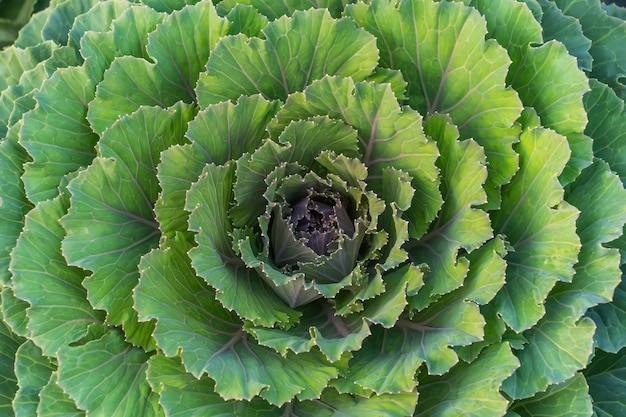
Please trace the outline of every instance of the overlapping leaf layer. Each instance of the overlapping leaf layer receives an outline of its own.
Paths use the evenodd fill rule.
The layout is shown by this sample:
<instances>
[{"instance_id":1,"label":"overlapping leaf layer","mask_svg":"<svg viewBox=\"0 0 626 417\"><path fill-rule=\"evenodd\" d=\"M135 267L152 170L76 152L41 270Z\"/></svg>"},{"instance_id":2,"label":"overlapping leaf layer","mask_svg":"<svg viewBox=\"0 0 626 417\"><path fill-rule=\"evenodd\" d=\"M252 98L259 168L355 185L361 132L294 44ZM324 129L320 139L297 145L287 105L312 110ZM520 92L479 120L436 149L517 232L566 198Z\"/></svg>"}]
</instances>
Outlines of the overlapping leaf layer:
<instances>
[{"instance_id":1,"label":"overlapping leaf layer","mask_svg":"<svg viewBox=\"0 0 626 417\"><path fill-rule=\"evenodd\" d=\"M34 15L14 43L0 53L0 413L18 416L444 416L625 415L626 282L623 278L626 162L624 95L625 55L613 53L626 41L625 13L592 0L561 1L307 0L222 0L52 0L49 7Z\"/></svg>"}]
</instances>

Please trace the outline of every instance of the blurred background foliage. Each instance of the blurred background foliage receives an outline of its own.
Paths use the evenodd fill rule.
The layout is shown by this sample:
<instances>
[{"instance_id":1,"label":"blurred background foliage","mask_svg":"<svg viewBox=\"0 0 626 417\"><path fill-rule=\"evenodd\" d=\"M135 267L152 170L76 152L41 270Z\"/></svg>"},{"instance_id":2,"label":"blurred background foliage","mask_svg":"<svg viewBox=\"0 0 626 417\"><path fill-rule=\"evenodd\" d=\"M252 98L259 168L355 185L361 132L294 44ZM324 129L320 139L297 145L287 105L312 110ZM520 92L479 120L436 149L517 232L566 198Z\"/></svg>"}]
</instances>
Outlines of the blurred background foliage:
<instances>
[{"instance_id":1,"label":"blurred background foliage","mask_svg":"<svg viewBox=\"0 0 626 417\"><path fill-rule=\"evenodd\" d=\"M47 7L51 0L0 0L0 49L12 43L16 38L21 27L27 23L33 13Z\"/></svg>"}]
</instances>

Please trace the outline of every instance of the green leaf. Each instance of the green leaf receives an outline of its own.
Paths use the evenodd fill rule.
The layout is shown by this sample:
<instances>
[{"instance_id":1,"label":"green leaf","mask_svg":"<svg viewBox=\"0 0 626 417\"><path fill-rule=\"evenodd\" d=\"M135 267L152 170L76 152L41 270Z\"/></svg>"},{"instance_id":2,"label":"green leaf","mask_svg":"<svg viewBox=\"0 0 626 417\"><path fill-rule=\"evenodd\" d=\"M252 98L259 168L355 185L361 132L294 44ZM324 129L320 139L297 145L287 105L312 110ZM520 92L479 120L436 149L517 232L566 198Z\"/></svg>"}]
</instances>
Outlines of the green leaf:
<instances>
[{"instance_id":1,"label":"green leaf","mask_svg":"<svg viewBox=\"0 0 626 417\"><path fill-rule=\"evenodd\" d=\"M131 346L123 340L124 336L118 330L113 330L100 339L95 340L81 346L71 347L62 347L58 352L59 369L58 378L59 385L63 388L82 410L88 410L88 414L115 417L135 416L140 417L162 417L164 414L158 403L158 397L151 389L146 379L147 362L149 355L142 349Z\"/></svg>"},{"instance_id":2,"label":"green leaf","mask_svg":"<svg viewBox=\"0 0 626 417\"><path fill-rule=\"evenodd\" d=\"M159 12L163 12L170 13L175 10L179 10L185 7L187 5L197 3L202 0L143 0L143 4L144 3Z\"/></svg>"},{"instance_id":3,"label":"green leaf","mask_svg":"<svg viewBox=\"0 0 626 417\"><path fill-rule=\"evenodd\" d=\"M593 400L594 412L599 417L611 417L621 415L626 411L626 401L623 394L626 389L626 348L614 354L596 350L596 354L584 373L589 385L589 392Z\"/></svg>"},{"instance_id":4,"label":"green leaf","mask_svg":"<svg viewBox=\"0 0 626 417\"><path fill-rule=\"evenodd\" d=\"M269 22L266 16L262 15L253 7L249 5L238 3L226 16L230 23L229 34L234 35L240 33L244 34L249 37L258 37L262 36L262 30ZM218 4L218 14L220 6L224 4L223 1Z\"/></svg>"},{"instance_id":5,"label":"green leaf","mask_svg":"<svg viewBox=\"0 0 626 417\"><path fill-rule=\"evenodd\" d=\"M566 200L579 209L581 213L577 222L577 229L582 245L575 269L576 273L571 284L559 282L553 290L550 297L561 305L573 310L575 315L581 316L590 308L598 304L611 302L614 291L621 279L620 262L620 253L618 249L604 246L621 236L626 222L626 193L620 180L610 169L606 162L596 161L592 166L584 170L581 176L567 189Z\"/></svg>"},{"instance_id":6,"label":"green leaf","mask_svg":"<svg viewBox=\"0 0 626 417\"><path fill-rule=\"evenodd\" d=\"M106 0L97 3L86 12L76 17L69 32L68 45L75 47L76 49L80 48L81 39L87 31L100 32L104 32L108 31L113 21L131 7L132 3L126 0Z\"/></svg>"},{"instance_id":7,"label":"green leaf","mask_svg":"<svg viewBox=\"0 0 626 417\"><path fill-rule=\"evenodd\" d=\"M67 0L54 7L47 18L42 30L42 38L52 40L56 43L62 45L67 45L69 40L69 33L74 23L75 18L80 15L89 11L94 6L98 4L101 0Z\"/></svg>"},{"instance_id":8,"label":"green leaf","mask_svg":"<svg viewBox=\"0 0 626 417\"><path fill-rule=\"evenodd\" d=\"M418 113L406 107L400 108L390 86L364 82L356 83L350 78L326 77L310 86L302 93L292 94L278 113L275 121L268 128L274 137L292 120L305 120L313 116L327 115L332 118L340 120L358 131L358 146L362 155L361 159L368 168L368 184L377 194L384 196L383 171L390 167L404 171L412 178L411 184L416 191L410 208L403 217L409 220L409 232L411 237L417 238L423 234L441 206L442 201L438 186L438 171L435 162L439 154L434 142L428 140L422 132L422 119Z\"/></svg>"},{"instance_id":9,"label":"green leaf","mask_svg":"<svg viewBox=\"0 0 626 417\"><path fill-rule=\"evenodd\" d=\"M556 281L570 282L574 274L574 267L580 247L580 240L576 232L577 209L563 200L564 191L556 178L562 171L569 157L569 151L566 139L550 130L539 128L523 131L517 150L520 154L520 169L511 182L503 188L501 209L490 214L495 232L504 235L512 248L506 258L508 264L506 284L494 300L494 304L509 326L519 332L529 328L544 315L544 301Z\"/></svg>"},{"instance_id":10,"label":"green leaf","mask_svg":"<svg viewBox=\"0 0 626 417\"><path fill-rule=\"evenodd\" d=\"M35 96L38 105L34 110L26 114L23 119L23 124L20 134L20 143L30 154L33 160L25 165L23 179L28 199L34 203L52 198L58 194L59 185L64 176L90 164L96 153L94 147L99 138L91 129L86 119L87 103L93 99L95 91L95 81L89 77L84 67L72 67L58 70L42 85L41 89Z\"/></svg>"},{"instance_id":11,"label":"green leaf","mask_svg":"<svg viewBox=\"0 0 626 417\"><path fill-rule=\"evenodd\" d=\"M16 353L15 366L15 371L19 387L13 402L13 409L15 413L15 417L30 417L36 415L39 402L39 395L42 389L48 382L54 367L46 357L42 353L41 349L35 345L32 341L28 341L19 347Z\"/></svg>"},{"instance_id":12,"label":"green leaf","mask_svg":"<svg viewBox=\"0 0 626 417\"><path fill-rule=\"evenodd\" d=\"M40 203L26 215L25 229L20 236L12 253L11 269L13 285L17 296L29 303L28 318L29 337L42 349L44 354L52 357L60 347L75 341L85 334L90 323L103 321L102 313L94 311L87 299L87 293L81 284L86 273L78 268L68 266L61 252L61 242L66 233L58 221L66 212L69 203L67 197L60 195L54 199Z\"/></svg>"},{"instance_id":13,"label":"green leaf","mask_svg":"<svg viewBox=\"0 0 626 417\"><path fill-rule=\"evenodd\" d=\"M197 181L206 163L224 164L229 161L238 159L245 153L250 153L260 146L261 141L267 134L265 130L266 125L279 108L279 102L269 102L258 96L247 97L243 96L236 103L226 102L210 106L206 109L200 111L189 124L186 137L191 140L191 144L173 146L162 153L162 161L158 168L158 177L162 191L155 207L156 216L164 235L170 235L175 231L187 230L188 213L183 208L187 193L192 183ZM179 168L184 164L185 170Z\"/></svg>"},{"instance_id":14,"label":"green leaf","mask_svg":"<svg viewBox=\"0 0 626 417\"><path fill-rule=\"evenodd\" d=\"M14 397L18 389L17 380L14 371L14 365L16 352L24 340L13 333L4 321L0 321L0 411L10 416L13 414L12 403Z\"/></svg>"},{"instance_id":15,"label":"green leaf","mask_svg":"<svg viewBox=\"0 0 626 417\"><path fill-rule=\"evenodd\" d=\"M178 358L168 358L161 354L157 354L149 360L147 374L149 382L155 392L159 392L160 398L160 403L168 416L185 417L200 417L204 416L221 417L237 416L244 417L278 417L280 413L279 409L260 399L254 399L250 401L223 400L214 390L215 383L205 375L198 379L192 375L187 373Z\"/></svg>"},{"instance_id":16,"label":"green leaf","mask_svg":"<svg viewBox=\"0 0 626 417\"><path fill-rule=\"evenodd\" d=\"M148 40L148 34L154 30L158 24L162 22L165 16L156 12L151 7L135 5L112 21L110 31L104 30L99 32L89 31L84 34L81 39L81 54L85 59L85 65L92 77L101 81L105 70L109 67L116 57L128 55L150 60L146 47Z\"/></svg>"},{"instance_id":17,"label":"green leaf","mask_svg":"<svg viewBox=\"0 0 626 417\"><path fill-rule=\"evenodd\" d=\"M282 17L270 23L263 31L266 39L248 38L244 35L229 36L222 39L211 55L207 64L207 74L201 75L197 88L198 100L202 106L237 98L242 95L263 94L266 98L285 100L289 94L302 90L312 82L328 75L351 77L356 80L361 80L370 75L377 63L378 56L374 36L361 29L356 28L350 19L334 20L326 9L311 10L295 12L292 17Z\"/></svg>"},{"instance_id":18,"label":"green leaf","mask_svg":"<svg viewBox=\"0 0 626 417\"><path fill-rule=\"evenodd\" d=\"M243 331L242 324L234 314L225 310L215 298L215 292L193 273L186 251L190 245L186 242L178 240L170 242L168 248L156 250L145 256L141 263L142 275L140 283L135 292L136 306L142 320L158 319L154 335L159 346L167 356L173 357L180 352L185 369L199 379L205 371L216 383L216 391L225 399L249 400L258 395L275 405L281 405L296 396L302 399L317 398L330 379L337 376L337 370L318 352L296 355L289 353L284 357L275 351L259 345ZM244 294L232 289L239 296L244 299ZM279 314L260 310L264 314Z\"/></svg>"},{"instance_id":19,"label":"green leaf","mask_svg":"<svg viewBox=\"0 0 626 417\"><path fill-rule=\"evenodd\" d=\"M522 417L528 417L541 415L546 417L557 416L587 417L592 416L592 402L588 392L589 388L584 376L579 373L574 377L562 383L549 386L547 390L527 399L515 401L510 409Z\"/></svg>"},{"instance_id":20,"label":"green leaf","mask_svg":"<svg viewBox=\"0 0 626 417\"><path fill-rule=\"evenodd\" d=\"M614 292L612 302L600 305L589 310L587 314L596 324L597 328L595 335L595 341L597 346L604 351L615 353L626 346L626 274L622 266L622 277L620 283Z\"/></svg>"},{"instance_id":21,"label":"green leaf","mask_svg":"<svg viewBox=\"0 0 626 417\"><path fill-rule=\"evenodd\" d=\"M1 171L0 181L0 287L9 285L10 279L9 266L10 254L23 227L24 215L33 207L27 199L21 177L23 170L22 166L28 159L27 153L17 142L16 138L0 140L0 173Z\"/></svg>"},{"instance_id":22,"label":"green leaf","mask_svg":"<svg viewBox=\"0 0 626 417\"><path fill-rule=\"evenodd\" d=\"M11 86L18 84L24 72L36 67L38 63L50 57L52 50L56 47L50 42L46 42L34 47L26 48L19 48L14 45L3 49L0 52L0 92L2 92Z\"/></svg>"},{"instance_id":23,"label":"green leaf","mask_svg":"<svg viewBox=\"0 0 626 417\"><path fill-rule=\"evenodd\" d=\"M416 242L409 243L411 260L417 264L428 264L429 271L425 279L425 286L412 302L413 307L421 309L442 294L448 293L462 285L469 269L469 261L464 257L459 257L459 251L470 253L479 247L493 236L488 214L476 207L487 202L487 196L483 188L487 175L485 155L482 148L472 140L458 141L458 131L451 123L448 117L436 114L430 117L425 124L425 133L437 142L441 155L437 163L442 176L441 191L444 203L435 221L430 227L428 232Z\"/></svg>"},{"instance_id":24,"label":"green leaf","mask_svg":"<svg viewBox=\"0 0 626 417\"><path fill-rule=\"evenodd\" d=\"M170 109L144 107L132 114L121 119L105 133L99 143L101 157L95 159L92 165L80 173L69 183L68 188L71 193L70 208L60 222L68 233L63 242L63 252L70 265L77 266L94 273L83 282L94 307L107 310L109 323L129 325L136 322L136 314L132 309L131 290L136 285L139 274L137 267L140 257L158 244L160 232L154 218L153 207L159 191L156 169L161 151L181 141L188 121L193 115L193 110L187 105L178 105ZM127 336L132 337L130 329Z\"/></svg>"},{"instance_id":25,"label":"green leaf","mask_svg":"<svg viewBox=\"0 0 626 417\"><path fill-rule=\"evenodd\" d=\"M345 5L352 2L351 0L285 0L280 2L276 2L269 0L224 0L219 2L217 9L220 14L224 15L229 12L235 7L240 4L251 5L270 20L274 20L284 15L290 16L299 10L307 10L311 8L323 8L328 9L333 17L340 17L344 9Z\"/></svg>"},{"instance_id":26,"label":"green leaf","mask_svg":"<svg viewBox=\"0 0 626 417\"><path fill-rule=\"evenodd\" d=\"M570 54L576 57L578 62L578 67L586 71L591 71L593 59L589 51L592 43L590 39L585 36L580 22L574 17L565 15L555 4L552 0L537 0L541 6L543 13L541 20L541 25L543 29L543 37L545 41L552 40L557 40L563 43L567 48Z\"/></svg>"},{"instance_id":27,"label":"green leaf","mask_svg":"<svg viewBox=\"0 0 626 417\"><path fill-rule=\"evenodd\" d=\"M49 381L42 389L39 394L40 400L37 410L37 417L85 417L85 412L79 410L74 402L58 384L58 372L54 371L52 374Z\"/></svg>"},{"instance_id":28,"label":"green leaf","mask_svg":"<svg viewBox=\"0 0 626 417\"><path fill-rule=\"evenodd\" d=\"M507 408L508 401L500 392L500 387L504 379L510 376L519 364L507 343L501 343L486 348L477 359L470 363L460 363L443 376L423 376L418 386L419 399L415 416L456 416L460 415L482 417L503 415Z\"/></svg>"},{"instance_id":29,"label":"green leaf","mask_svg":"<svg viewBox=\"0 0 626 417\"><path fill-rule=\"evenodd\" d=\"M513 62L507 80L518 93L524 105L535 109L541 120L542 126L552 129L558 133L567 137L570 144L571 158L560 177L562 182L568 183L575 179L582 169L591 164L592 158L592 144L590 138L581 137L587 123L587 118L582 99L584 94L589 90L587 76L578 68L575 60L568 52L564 45L555 41L550 41L538 47L531 46L526 49L522 58L519 62Z\"/></svg>"},{"instance_id":30,"label":"green leaf","mask_svg":"<svg viewBox=\"0 0 626 417\"><path fill-rule=\"evenodd\" d=\"M488 191L492 205L497 204L495 188L507 183L517 169L517 157L511 146L517 139L519 129L513 125L523 109L515 92L506 86L505 79L510 62L505 50L493 40L484 41L487 30L485 22L476 9L454 2L403 0L399 3L381 0L373 0L370 5L360 4L346 6L346 13L376 37L381 56L380 64L385 67L401 70L408 83L407 95L411 106L423 114L441 113L450 115L454 124L458 126L461 139L472 138L484 147L489 164ZM475 77L469 75L481 74Z\"/></svg>"},{"instance_id":31,"label":"green leaf","mask_svg":"<svg viewBox=\"0 0 626 417\"><path fill-rule=\"evenodd\" d=\"M624 101L616 96L615 92L606 85L593 79L590 81L591 91L585 95L584 102L589 121L585 133L594 139L593 148L595 155L608 163L612 170L619 175L624 183L626 183L626 148L620 145L626 141L626 112L624 112Z\"/></svg>"},{"instance_id":32,"label":"green leaf","mask_svg":"<svg viewBox=\"0 0 626 417\"><path fill-rule=\"evenodd\" d=\"M546 307L546 314L534 328L524 334L529 343L522 350L515 352L522 366L508 379L504 383L502 389L507 395L514 399L527 398L543 391L551 385L561 383L574 376L576 372L586 366L593 351L593 338L595 326L592 320L588 318L579 319L579 316L564 308L556 302L547 302Z\"/></svg>"},{"instance_id":33,"label":"green leaf","mask_svg":"<svg viewBox=\"0 0 626 417\"><path fill-rule=\"evenodd\" d=\"M16 297L12 287L2 289L0 302L2 311L2 316L4 321L14 333L23 337L29 337L30 332L27 327L28 322L28 318L26 314L26 310L28 307L28 303Z\"/></svg>"},{"instance_id":34,"label":"green leaf","mask_svg":"<svg viewBox=\"0 0 626 417\"><path fill-rule=\"evenodd\" d=\"M531 44L537 44L542 43L542 27L535 19L531 11L523 1L519 2L515 0L504 0L496 2L492 2L487 0L471 0L464 3L477 9L485 18L488 32L488 36L494 39L507 50L509 56L513 62L521 62L526 51Z\"/></svg>"},{"instance_id":35,"label":"green leaf","mask_svg":"<svg viewBox=\"0 0 626 417\"><path fill-rule=\"evenodd\" d=\"M339 416L380 417L395 417L413 415L416 401L416 392L374 395L370 397L354 396L338 393L333 389L326 389L320 399L296 403L290 412L300 417L324 417Z\"/></svg>"},{"instance_id":36,"label":"green leaf","mask_svg":"<svg viewBox=\"0 0 626 417\"><path fill-rule=\"evenodd\" d=\"M626 26L623 20L610 16L602 9L600 1L576 0L553 0L564 14L574 17L580 22L584 35L591 40L591 46L589 52L593 58L593 64L590 76L609 85L623 100L626 96L626 88L623 77L626 72L626 56L618 53L626 36Z\"/></svg>"},{"instance_id":37,"label":"green leaf","mask_svg":"<svg viewBox=\"0 0 626 417\"><path fill-rule=\"evenodd\" d=\"M143 105L167 107L181 100L192 104L195 100L194 88L199 73L203 69L208 57L219 38L228 32L228 21L217 16L211 2L206 1L189 6L168 16L148 37L147 52L156 64L138 57L126 56L116 58L104 74L104 79L98 86L96 96L89 106L88 119L94 131L100 135L123 115L132 113Z\"/></svg>"}]
</instances>

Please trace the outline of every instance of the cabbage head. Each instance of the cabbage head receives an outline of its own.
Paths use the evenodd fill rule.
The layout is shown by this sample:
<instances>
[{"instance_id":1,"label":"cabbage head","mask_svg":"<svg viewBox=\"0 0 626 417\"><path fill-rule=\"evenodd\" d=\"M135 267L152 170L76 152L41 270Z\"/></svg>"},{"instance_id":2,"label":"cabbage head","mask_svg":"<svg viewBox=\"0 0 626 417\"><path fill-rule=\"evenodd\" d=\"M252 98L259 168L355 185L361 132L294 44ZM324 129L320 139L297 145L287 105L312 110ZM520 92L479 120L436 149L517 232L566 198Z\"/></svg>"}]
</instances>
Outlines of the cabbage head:
<instances>
[{"instance_id":1,"label":"cabbage head","mask_svg":"<svg viewBox=\"0 0 626 417\"><path fill-rule=\"evenodd\" d=\"M0 52L0 414L10 416L188 417L193 416L391 416L626 416L626 281L622 275L626 243L622 236L626 219L626 9L592 0L284 0L51 0L48 7L34 14L11 45Z\"/></svg>"}]
</instances>

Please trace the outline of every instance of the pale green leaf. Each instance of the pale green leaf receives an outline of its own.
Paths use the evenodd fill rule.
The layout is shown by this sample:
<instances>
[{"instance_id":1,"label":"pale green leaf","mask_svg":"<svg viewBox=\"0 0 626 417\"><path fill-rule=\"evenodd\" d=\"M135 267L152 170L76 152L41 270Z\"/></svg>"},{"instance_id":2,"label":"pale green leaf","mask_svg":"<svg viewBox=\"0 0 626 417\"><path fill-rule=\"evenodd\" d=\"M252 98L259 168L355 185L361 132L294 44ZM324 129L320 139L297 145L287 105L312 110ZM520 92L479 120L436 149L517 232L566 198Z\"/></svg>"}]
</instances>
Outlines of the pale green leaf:
<instances>
[{"instance_id":1,"label":"pale green leaf","mask_svg":"<svg viewBox=\"0 0 626 417\"><path fill-rule=\"evenodd\" d=\"M434 416L449 417L456 416L495 417L502 416L507 409L508 401L500 392L500 387L505 379L520 365L507 343L500 343L486 348L477 359L470 363L459 363L443 376L423 376L418 386L419 399L415 416Z\"/></svg>"},{"instance_id":2,"label":"pale green leaf","mask_svg":"<svg viewBox=\"0 0 626 417\"><path fill-rule=\"evenodd\" d=\"M302 90L314 81L328 75L351 77L356 80L362 80L372 72L377 63L378 56L374 36L361 29L357 29L350 19L334 20L326 9L312 10L295 12L292 17L282 17L270 23L263 31L266 39L248 38L244 35L229 36L222 39L213 52L207 64L207 73L200 76L197 88L198 100L202 106L227 100L236 99L242 95L263 94L266 98L285 100L289 94Z\"/></svg>"},{"instance_id":3,"label":"pale green leaf","mask_svg":"<svg viewBox=\"0 0 626 417\"><path fill-rule=\"evenodd\" d=\"M80 346L61 348L58 352L59 369L58 374L58 383L76 403L80 410L88 410L88 416L127 417L163 417L164 414L158 403L158 396L151 389L146 379L147 362L149 355L142 349L131 346L125 342L122 334L118 330L113 330L101 338Z\"/></svg>"},{"instance_id":4,"label":"pale green leaf","mask_svg":"<svg viewBox=\"0 0 626 417\"><path fill-rule=\"evenodd\" d=\"M75 18L80 15L89 11L94 6L98 4L101 0L67 0L52 9L46 20L42 30L42 35L43 39L49 39L60 45L67 45L69 40L69 33L74 23Z\"/></svg>"},{"instance_id":5,"label":"pale green leaf","mask_svg":"<svg viewBox=\"0 0 626 417\"><path fill-rule=\"evenodd\" d=\"M132 3L127 0L105 0L95 4L93 7L86 12L76 17L69 32L68 45L76 48L80 48L81 39L87 31L98 32L105 32L109 30L112 22L118 17L131 7Z\"/></svg>"},{"instance_id":6,"label":"pale green leaf","mask_svg":"<svg viewBox=\"0 0 626 417\"><path fill-rule=\"evenodd\" d=\"M230 23L229 34L234 35L240 33L242 33L249 37L262 36L262 30L269 22L266 16L262 15L253 7L249 5L238 3L226 16ZM217 7L219 8L224 2L221 2Z\"/></svg>"},{"instance_id":7,"label":"pale green leaf","mask_svg":"<svg viewBox=\"0 0 626 417\"><path fill-rule=\"evenodd\" d=\"M517 157L511 146L517 140L518 129L513 125L523 109L515 92L507 87L505 81L510 61L505 49L499 46L495 40L484 40L487 30L485 22L477 10L459 3L410 0L395 2L373 0L370 5L360 4L347 6L347 14L363 27L376 36L381 57L380 64L385 67L401 70L408 83L407 93L410 105L423 114L441 113L449 114L458 127L462 139L471 137L484 147L488 162L489 174L487 185L491 204L497 204L496 188L508 182L517 168Z\"/></svg>"},{"instance_id":8,"label":"pale green leaf","mask_svg":"<svg viewBox=\"0 0 626 417\"><path fill-rule=\"evenodd\" d=\"M535 109L541 120L542 126L552 129L558 133L567 137L570 144L571 158L560 177L562 182L568 183L575 179L582 169L591 164L592 156L592 144L590 138L580 137L587 123L587 118L582 100L583 96L589 89L587 77L577 66L576 60L570 55L564 45L554 40L537 47L530 46L524 50L523 55L519 62L514 61L510 69L510 73L507 80L518 93L524 105Z\"/></svg>"},{"instance_id":9,"label":"pale green leaf","mask_svg":"<svg viewBox=\"0 0 626 417\"><path fill-rule=\"evenodd\" d=\"M508 264L506 284L494 300L494 304L509 326L518 332L529 328L545 314L543 303L556 281L570 282L574 274L574 267L580 247L580 240L576 232L576 221L579 211L563 200L564 192L557 178L562 171L569 157L569 151L566 139L550 130L539 128L524 131L517 149L520 154L520 169L511 182L503 188L501 209L490 214L495 232L504 235L512 249L506 258Z\"/></svg>"},{"instance_id":10,"label":"pale green leaf","mask_svg":"<svg viewBox=\"0 0 626 417\"><path fill-rule=\"evenodd\" d=\"M592 320L588 318L579 319L579 316L564 308L556 302L547 302L546 307L546 313L539 323L524 335L529 343L516 353L521 365L517 371L508 379L504 383L502 389L509 396L514 399L528 398L544 390L553 384L559 384L574 376L577 371L583 369L587 364L593 351L593 338L595 326Z\"/></svg>"},{"instance_id":11,"label":"pale green leaf","mask_svg":"<svg viewBox=\"0 0 626 417\"><path fill-rule=\"evenodd\" d=\"M67 174L90 164L96 153L94 147L99 138L91 129L86 119L87 103L93 99L95 91L95 82L87 74L85 67L73 67L57 70L42 86L41 90L35 95L37 106L34 110L26 114L23 119L23 124L20 134L20 143L30 154L32 161L26 164L23 179L28 198L34 203L52 198L58 194L58 188L62 178Z\"/></svg>"},{"instance_id":12,"label":"pale green leaf","mask_svg":"<svg viewBox=\"0 0 626 417\"><path fill-rule=\"evenodd\" d=\"M614 354L596 350L596 354L584 373L589 387L589 392L593 400L594 412L599 417L613 417L623 415L626 411L626 400L624 396L626 389L626 349L623 349Z\"/></svg>"},{"instance_id":13,"label":"pale green leaf","mask_svg":"<svg viewBox=\"0 0 626 417\"><path fill-rule=\"evenodd\" d=\"M208 376L203 376L199 379L187 373L178 358L168 358L161 354L157 354L149 360L147 374L149 382L155 391L159 392L160 402L168 417L229 417L233 416L244 417L278 417L283 414L278 408L269 404L265 400L255 399L251 401L223 400L214 390L215 384Z\"/></svg>"},{"instance_id":14,"label":"pale green leaf","mask_svg":"<svg viewBox=\"0 0 626 417\"><path fill-rule=\"evenodd\" d=\"M19 347L16 353L15 366L15 372L18 382L19 388L13 402L13 409L15 413L15 417L31 417L35 415L39 402L39 396L42 389L48 382L54 367L46 357L42 353L41 349L35 345L32 341L28 341Z\"/></svg>"},{"instance_id":15,"label":"pale green leaf","mask_svg":"<svg viewBox=\"0 0 626 417\"><path fill-rule=\"evenodd\" d=\"M61 195L54 199L40 203L26 215L25 229L20 236L13 251L11 264L12 280L17 296L29 303L28 311L30 338L37 343L45 355L53 356L60 347L75 341L84 335L89 324L103 320L103 313L94 311L87 299L87 292L81 285L85 275L84 271L68 265L61 253L61 242L66 233L58 221L65 214L69 204L67 197Z\"/></svg>"},{"instance_id":16,"label":"pale green leaf","mask_svg":"<svg viewBox=\"0 0 626 417\"><path fill-rule=\"evenodd\" d=\"M441 155L437 162L442 177L441 188L444 203L435 221L430 227L428 232L416 242L409 243L411 260L417 264L426 263L430 269L425 278L425 286L418 295L419 302L413 300L412 305L420 310L442 294L446 294L462 285L469 268L469 261L464 257L459 257L459 250L469 254L493 236L490 221L487 213L475 207L487 202L487 196L483 188L487 175L485 155L482 148L472 140L458 141L458 132L447 116L433 115L425 122L425 133L437 142Z\"/></svg>"},{"instance_id":17,"label":"pale green leaf","mask_svg":"<svg viewBox=\"0 0 626 417\"><path fill-rule=\"evenodd\" d=\"M609 243L621 236L626 222L626 192L618 176L613 173L605 162L597 161L592 166L585 169L577 180L569 186L566 195L566 200L579 209L581 213L577 221L577 229L582 245L571 284L559 282L552 291L550 298L572 310L574 315L582 316L589 308L612 301L614 291L621 280L619 249L604 247Z\"/></svg>"},{"instance_id":18,"label":"pale green leaf","mask_svg":"<svg viewBox=\"0 0 626 417\"><path fill-rule=\"evenodd\" d=\"M148 37L147 53L157 62L153 64L142 58L126 56L115 59L105 72L103 81L99 84L95 99L89 104L88 119L94 131L100 135L122 116L133 112L143 105L167 107L181 100L192 104L195 100L194 87L200 72L204 67L212 49L220 37L228 32L228 21L217 16L211 2L204 1L175 12L168 16Z\"/></svg>"},{"instance_id":19,"label":"pale green leaf","mask_svg":"<svg viewBox=\"0 0 626 417\"><path fill-rule=\"evenodd\" d=\"M42 389L39 395L40 400L37 410L37 417L85 417L85 412L78 409L73 401L58 384L58 372L54 371L52 374L49 381Z\"/></svg>"},{"instance_id":20,"label":"pale green leaf","mask_svg":"<svg viewBox=\"0 0 626 417\"><path fill-rule=\"evenodd\" d=\"M113 324L128 324L136 321L136 313L132 310L131 290L136 285L139 273L137 267L140 257L158 244L160 232L154 217L153 209L159 190L156 169L161 151L181 141L188 121L193 115L193 110L184 104L170 109L144 107L121 120L107 131L99 143L101 157L97 158L90 167L82 171L67 185L71 194L70 209L60 222L68 233L63 242L63 252L70 264L94 272L84 282L90 300L94 307L107 310L109 322Z\"/></svg>"},{"instance_id":21,"label":"pale green leaf","mask_svg":"<svg viewBox=\"0 0 626 417\"><path fill-rule=\"evenodd\" d=\"M187 5L197 3L202 0L143 0L143 3L160 12L165 12L170 13L176 10L179 10L185 7Z\"/></svg>"},{"instance_id":22,"label":"pale green leaf","mask_svg":"<svg viewBox=\"0 0 626 417\"><path fill-rule=\"evenodd\" d=\"M590 417L592 414L592 402L588 392L589 388L584 376L579 373L574 377L562 383L549 386L545 392L538 393L533 397L513 402L511 410L522 417L535 417L539 416L552 417L564 416L579 417Z\"/></svg>"},{"instance_id":23,"label":"pale green leaf","mask_svg":"<svg viewBox=\"0 0 626 417\"><path fill-rule=\"evenodd\" d=\"M412 178L411 184L416 191L410 209L402 216L408 220L410 237L418 237L422 235L440 208L442 201L438 186L438 171L435 162L439 154L434 142L427 139L422 130L422 118L418 113L406 107L400 108L390 86L365 82L355 83L351 78L326 77L310 86L302 93L292 94L278 113L276 119L268 128L275 137L293 120L302 120L314 116L327 115L332 118L340 120L358 131L358 144L362 160L368 168L368 185L384 199L385 193L382 180L382 173L386 168L391 167L404 171Z\"/></svg>"}]
</instances>

